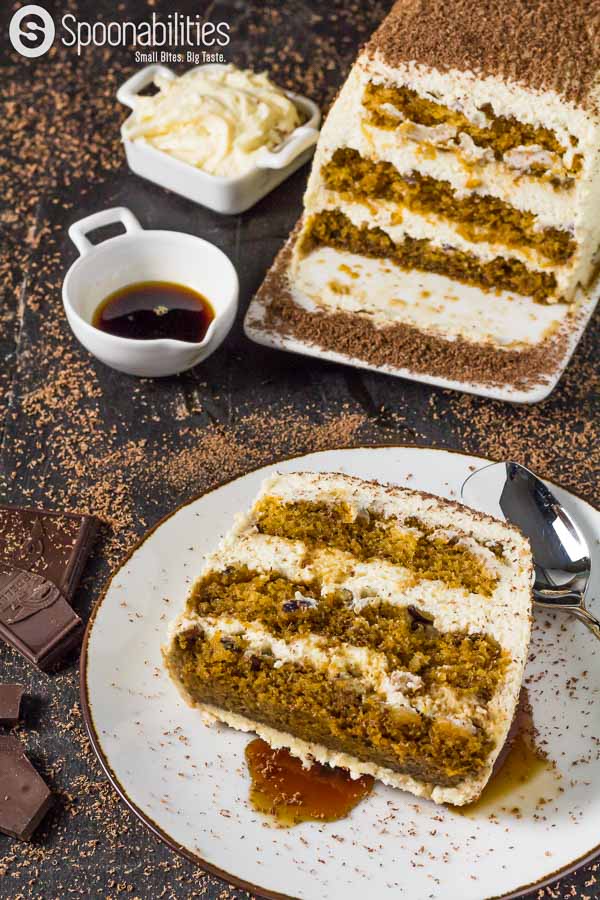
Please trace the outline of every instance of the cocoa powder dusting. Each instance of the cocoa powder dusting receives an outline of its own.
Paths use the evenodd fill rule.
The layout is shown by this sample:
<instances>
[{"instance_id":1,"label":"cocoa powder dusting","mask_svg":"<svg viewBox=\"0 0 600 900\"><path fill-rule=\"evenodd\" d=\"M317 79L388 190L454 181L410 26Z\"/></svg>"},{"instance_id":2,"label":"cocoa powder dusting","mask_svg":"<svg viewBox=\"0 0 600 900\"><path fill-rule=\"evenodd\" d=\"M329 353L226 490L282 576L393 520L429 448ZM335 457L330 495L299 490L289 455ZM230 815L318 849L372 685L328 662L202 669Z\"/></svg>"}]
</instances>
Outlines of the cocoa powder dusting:
<instances>
[{"instance_id":1,"label":"cocoa powder dusting","mask_svg":"<svg viewBox=\"0 0 600 900\"><path fill-rule=\"evenodd\" d=\"M447 71L451 70L472 71L481 77L494 76L520 83L527 88L542 91L554 91L569 101L598 112L598 73L600 66L600 9L596 0L512 0L508 2L493 0L453 0L450 4L442 0L399 0L368 44L367 53L381 55L388 65L396 66L409 61Z\"/></svg>"},{"instance_id":2,"label":"cocoa powder dusting","mask_svg":"<svg viewBox=\"0 0 600 900\"><path fill-rule=\"evenodd\" d=\"M2 245L0 265L4 301L0 307L0 414L2 418L2 498L7 502L96 514L104 523L72 605L85 621L108 578L137 540L161 518L192 497L238 475L290 455L348 445L395 444L431 445L496 458L514 458L594 501L597 495L598 419L593 390L598 327L590 327L557 390L539 407L515 407L268 350L248 342L239 322L222 348L197 369L175 378L152 381L127 378L97 363L73 338L63 314L60 290L65 271L77 255L65 232L70 223L98 209L128 205L145 226L190 231L214 241L229 254L241 275L241 314L299 214L306 169L244 216L224 219L129 174L118 135L124 112L114 99L118 86L138 68L131 47L91 48L80 57L57 41L42 60L26 60L9 50L4 68L2 154L8 164L0 174ZM58 800L29 845L0 840L0 896L12 899L79 897L235 900L248 896L171 851L142 825L111 787L92 750L82 721L76 653L52 676L40 676L6 646L0 646L2 679L26 685L21 722L14 730ZM231 62L266 70L277 83L312 97L326 109L361 45L388 11L389 3L333 2L329 4L180 3L176 10L232 22ZM173 13L173 4L162 0L99 7L88 0L66 0L60 13L73 12L85 19L140 18ZM537 893L539 898L592 897L597 887L597 865ZM17 3L0 11L4 34Z\"/></svg>"}]
</instances>

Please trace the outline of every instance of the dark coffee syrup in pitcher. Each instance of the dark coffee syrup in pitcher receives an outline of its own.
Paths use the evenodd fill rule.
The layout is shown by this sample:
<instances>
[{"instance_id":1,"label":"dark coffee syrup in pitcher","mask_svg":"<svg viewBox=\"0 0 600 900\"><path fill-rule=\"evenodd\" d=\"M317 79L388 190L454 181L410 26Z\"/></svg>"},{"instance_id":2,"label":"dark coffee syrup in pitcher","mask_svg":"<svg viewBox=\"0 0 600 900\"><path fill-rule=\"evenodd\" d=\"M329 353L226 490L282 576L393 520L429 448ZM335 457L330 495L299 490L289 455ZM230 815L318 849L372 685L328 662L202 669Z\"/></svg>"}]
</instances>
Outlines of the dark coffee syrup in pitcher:
<instances>
[{"instance_id":1,"label":"dark coffee syrup in pitcher","mask_svg":"<svg viewBox=\"0 0 600 900\"><path fill-rule=\"evenodd\" d=\"M138 340L171 339L194 343L202 342L215 315L210 303L203 295L192 289L176 283L153 281L147 281L128 285L112 293L102 301L95 313L92 324L100 330L115 336Z\"/></svg>"}]
</instances>

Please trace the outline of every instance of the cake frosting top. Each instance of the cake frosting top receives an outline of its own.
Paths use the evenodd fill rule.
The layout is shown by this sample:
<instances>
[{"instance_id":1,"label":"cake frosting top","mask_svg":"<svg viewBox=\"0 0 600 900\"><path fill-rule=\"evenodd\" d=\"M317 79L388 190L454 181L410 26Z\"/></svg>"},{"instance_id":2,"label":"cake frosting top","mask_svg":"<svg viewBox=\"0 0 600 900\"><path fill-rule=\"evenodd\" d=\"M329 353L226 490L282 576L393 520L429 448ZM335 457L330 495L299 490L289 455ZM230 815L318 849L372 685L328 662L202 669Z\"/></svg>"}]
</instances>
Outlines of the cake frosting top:
<instances>
[{"instance_id":1,"label":"cake frosting top","mask_svg":"<svg viewBox=\"0 0 600 900\"><path fill-rule=\"evenodd\" d=\"M369 55L379 54L388 65L395 66L411 61L442 70L472 71L480 77L495 76L541 91L552 91L571 103L597 112L600 108L600 2L596 0L476 0L399 0L365 47Z\"/></svg>"}]
</instances>

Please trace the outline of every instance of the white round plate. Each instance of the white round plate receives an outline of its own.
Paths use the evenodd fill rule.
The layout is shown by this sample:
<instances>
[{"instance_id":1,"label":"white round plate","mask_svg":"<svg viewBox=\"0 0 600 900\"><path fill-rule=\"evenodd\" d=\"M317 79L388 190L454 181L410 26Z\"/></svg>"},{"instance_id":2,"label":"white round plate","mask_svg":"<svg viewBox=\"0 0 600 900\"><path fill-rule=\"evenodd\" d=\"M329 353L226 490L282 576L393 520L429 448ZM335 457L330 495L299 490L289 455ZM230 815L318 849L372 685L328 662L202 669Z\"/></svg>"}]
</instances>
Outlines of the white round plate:
<instances>
[{"instance_id":1,"label":"white round plate","mask_svg":"<svg viewBox=\"0 0 600 900\"><path fill-rule=\"evenodd\" d=\"M83 708L92 743L112 783L136 814L171 846L205 868L266 897L291 897L309 900L388 898L471 900L521 894L569 870L600 851L600 645L584 625L566 615L537 613L526 679L540 741L563 777L544 771L521 787L515 786L495 804L462 814L378 784L372 795L345 820L328 824L308 823L284 830L269 824L247 804L249 781L243 755L250 737L221 726L206 727L199 713L185 706L163 670L160 653L168 623L182 607L204 557L230 528L235 513L249 507L263 479L275 471L336 471L424 490L456 500L465 477L487 461L447 451L399 447L328 450L283 461L236 479L196 499L164 520L139 544L111 580L88 625L81 662ZM553 489L580 525L597 560L588 598L597 615L600 513L559 487Z\"/></svg>"}]
</instances>

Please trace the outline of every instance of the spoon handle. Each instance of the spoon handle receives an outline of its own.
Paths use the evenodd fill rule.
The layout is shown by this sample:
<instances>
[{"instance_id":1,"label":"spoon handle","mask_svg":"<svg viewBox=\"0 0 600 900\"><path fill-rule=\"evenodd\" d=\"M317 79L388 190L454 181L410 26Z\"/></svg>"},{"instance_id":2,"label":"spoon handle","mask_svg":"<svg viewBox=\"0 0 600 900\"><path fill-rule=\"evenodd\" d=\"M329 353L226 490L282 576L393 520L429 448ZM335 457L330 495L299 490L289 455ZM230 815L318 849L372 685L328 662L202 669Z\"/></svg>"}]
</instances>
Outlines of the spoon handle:
<instances>
[{"instance_id":1,"label":"spoon handle","mask_svg":"<svg viewBox=\"0 0 600 900\"><path fill-rule=\"evenodd\" d=\"M554 589L544 588L542 589L534 587L533 593L535 601L548 607L557 606L562 603L566 608L576 609L575 603L579 608L583 598L582 591L569 589Z\"/></svg>"},{"instance_id":2,"label":"spoon handle","mask_svg":"<svg viewBox=\"0 0 600 900\"><path fill-rule=\"evenodd\" d=\"M580 620L584 622L591 632L600 640L600 621L594 616L584 607L580 607L578 608L573 608L572 611Z\"/></svg>"}]
</instances>

